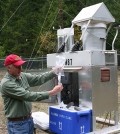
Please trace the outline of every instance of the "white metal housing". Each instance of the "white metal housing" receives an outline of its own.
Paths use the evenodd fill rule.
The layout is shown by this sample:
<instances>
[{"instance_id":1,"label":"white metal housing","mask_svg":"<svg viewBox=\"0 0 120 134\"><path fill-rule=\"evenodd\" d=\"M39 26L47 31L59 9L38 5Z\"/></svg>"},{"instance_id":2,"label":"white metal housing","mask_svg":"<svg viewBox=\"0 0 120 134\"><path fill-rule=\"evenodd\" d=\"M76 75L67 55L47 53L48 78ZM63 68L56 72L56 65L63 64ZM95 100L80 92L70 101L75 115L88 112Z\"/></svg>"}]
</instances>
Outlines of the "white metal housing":
<instances>
[{"instance_id":1,"label":"white metal housing","mask_svg":"<svg viewBox=\"0 0 120 134\"><path fill-rule=\"evenodd\" d=\"M114 18L109 11L103 2L101 3L100 3L87 7L83 8L73 20L72 23L77 25L81 26L82 23L80 22L89 21L87 20L92 20L94 22L105 22L106 24L108 23L115 22L115 19Z\"/></svg>"}]
</instances>

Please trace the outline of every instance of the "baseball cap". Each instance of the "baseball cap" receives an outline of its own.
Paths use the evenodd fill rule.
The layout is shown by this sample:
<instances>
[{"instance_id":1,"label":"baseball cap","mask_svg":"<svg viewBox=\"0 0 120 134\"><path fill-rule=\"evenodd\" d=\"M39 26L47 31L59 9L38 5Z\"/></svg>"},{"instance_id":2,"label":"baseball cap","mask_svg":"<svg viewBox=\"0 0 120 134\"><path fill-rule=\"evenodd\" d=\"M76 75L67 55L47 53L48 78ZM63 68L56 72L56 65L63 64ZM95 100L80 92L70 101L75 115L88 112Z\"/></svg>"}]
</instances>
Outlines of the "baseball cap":
<instances>
[{"instance_id":1,"label":"baseball cap","mask_svg":"<svg viewBox=\"0 0 120 134\"><path fill-rule=\"evenodd\" d=\"M22 60L20 56L19 58L19 56L14 54L11 54L7 56L4 62L4 65L7 66L11 64L15 65L16 66L20 66L26 62L27 61Z\"/></svg>"}]
</instances>

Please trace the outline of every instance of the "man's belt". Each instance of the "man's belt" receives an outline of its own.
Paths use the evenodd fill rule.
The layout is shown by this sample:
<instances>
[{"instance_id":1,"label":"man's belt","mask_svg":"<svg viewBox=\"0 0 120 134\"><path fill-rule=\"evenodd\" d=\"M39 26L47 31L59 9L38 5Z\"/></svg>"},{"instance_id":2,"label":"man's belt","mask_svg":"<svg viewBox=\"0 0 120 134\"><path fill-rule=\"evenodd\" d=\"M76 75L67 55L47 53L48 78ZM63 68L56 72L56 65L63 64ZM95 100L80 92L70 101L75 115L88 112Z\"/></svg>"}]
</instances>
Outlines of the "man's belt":
<instances>
[{"instance_id":1,"label":"man's belt","mask_svg":"<svg viewBox=\"0 0 120 134\"><path fill-rule=\"evenodd\" d=\"M14 118L8 118L8 121L23 121L27 119L31 118L31 113L25 116Z\"/></svg>"}]
</instances>

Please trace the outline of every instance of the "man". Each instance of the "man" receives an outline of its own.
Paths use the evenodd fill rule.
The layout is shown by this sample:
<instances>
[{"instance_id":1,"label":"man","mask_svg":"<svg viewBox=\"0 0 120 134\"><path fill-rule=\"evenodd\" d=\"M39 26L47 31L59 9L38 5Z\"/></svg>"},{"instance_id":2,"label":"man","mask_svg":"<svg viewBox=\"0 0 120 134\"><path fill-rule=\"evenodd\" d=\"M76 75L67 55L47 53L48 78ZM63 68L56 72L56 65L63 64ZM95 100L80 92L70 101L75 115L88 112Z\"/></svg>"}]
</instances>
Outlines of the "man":
<instances>
[{"instance_id":1,"label":"man","mask_svg":"<svg viewBox=\"0 0 120 134\"><path fill-rule=\"evenodd\" d=\"M7 71L6 75L4 77L1 82L1 89L2 97L4 101L4 104L5 114L8 120L8 121L7 125L9 134L33 134L34 124L33 125L33 120L31 116L31 108L32 110L31 102L40 101L44 99L48 99L50 95L51 96L55 95L59 92L62 91L63 87L62 85L58 85L54 87L51 91L43 92L30 92L30 87L41 85L51 79L56 76L54 72L55 71L51 71L41 75L33 75L29 73L25 73L21 72L22 70L22 65L27 61L22 60L19 56L14 54L9 54L11 55L7 56L4 62L5 68L6 66Z\"/></svg>"}]
</instances>

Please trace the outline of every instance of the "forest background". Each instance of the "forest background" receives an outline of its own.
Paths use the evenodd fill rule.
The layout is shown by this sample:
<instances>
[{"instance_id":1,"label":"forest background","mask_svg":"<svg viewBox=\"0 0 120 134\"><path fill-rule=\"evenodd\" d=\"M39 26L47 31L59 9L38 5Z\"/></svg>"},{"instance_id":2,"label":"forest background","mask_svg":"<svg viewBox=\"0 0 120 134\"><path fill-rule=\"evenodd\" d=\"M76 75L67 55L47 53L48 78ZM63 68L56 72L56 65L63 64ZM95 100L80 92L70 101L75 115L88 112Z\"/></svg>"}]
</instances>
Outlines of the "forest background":
<instances>
[{"instance_id":1,"label":"forest background","mask_svg":"<svg viewBox=\"0 0 120 134\"><path fill-rule=\"evenodd\" d=\"M72 21L81 10L85 7L102 2L105 4L115 19L115 23L119 24L120 20L120 0L66 0L14 0L0 0L0 58L4 58L7 54L14 53L20 55L20 56L29 58L30 57L39 57L47 54L48 53L52 53L56 52L57 46L57 29L62 28L70 27ZM106 44L108 50L112 48L112 42L116 32L115 28L112 28L109 33L108 36ZM75 40L78 40L82 31L76 25L75 30ZM119 54L120 48L120 34L119 34L115 43L115 48L118 52Z\"/></svg>"}]
</instances>

